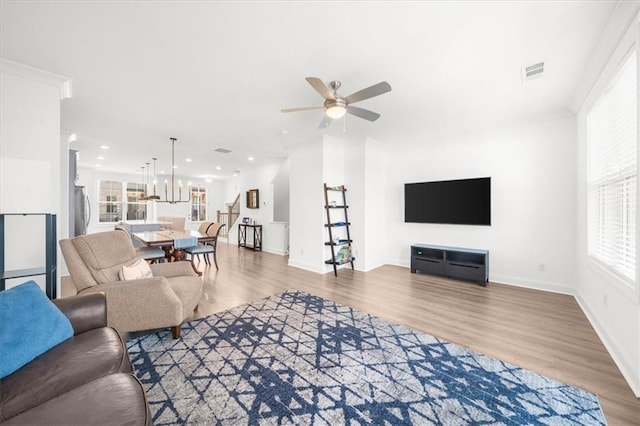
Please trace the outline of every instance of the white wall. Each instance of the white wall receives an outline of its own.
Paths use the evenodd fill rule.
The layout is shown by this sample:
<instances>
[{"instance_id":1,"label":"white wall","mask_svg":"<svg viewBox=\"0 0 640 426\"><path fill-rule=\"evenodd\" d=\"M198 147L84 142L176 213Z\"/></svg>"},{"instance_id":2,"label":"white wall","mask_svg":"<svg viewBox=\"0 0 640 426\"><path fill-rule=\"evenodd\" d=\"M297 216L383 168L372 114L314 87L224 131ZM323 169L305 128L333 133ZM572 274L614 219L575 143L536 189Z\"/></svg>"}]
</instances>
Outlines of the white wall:
<instances>
[{"instance_id":1,"label":"white wall","mask_svg":"<svg viewBox=\"0 0 640 426\"><path fill-rule=\"evenodd\" d=\"M431 138L426 134L409 141L395 141L387 144L387 184L385 202L387 226L387 262L409 267L410 259L410 246L415 243L428 243L490 250L490 281L505 283L572 294L575 283L575 119L570 117L451 139ZM492 177L492 226L472 226L404 223L404 183L482 177Z\"/></svg>"},{"instance_id":2,"label":"white wall","mask_svg":"<svg viewBox=\"0 0 640 426\"><path fill-rule=\"evenodd\" d=\"M362 269L367 271L387 263L388 222L387 217L388 210L385 189L387 185L387 158L385 144L368 137L364 146L364 180L366 184L364 190L364 198L363 217L365 250L361 257L363 262L355 262L358 266L362 265Z\"/></svg>"},{"instance_id":3,"label":"white wall","mask_svg":"<svg viewBox=\"0 0 640 426\"><path fill-rule=\"evenodd\" d=\"M614 15L587 71L581 86L590 89L585 96L579 110L577 122L578 133L577 158L577 282L576 297L589 319L636 395L640 398L640 290L637 283L634 289L626 285L591 261L587 254L587 196L587 152L586 119L588 111L601 92L605 83L615 72L622 59L633 43L639 43L640 30L636 14L639 8L637 3L633 9L630 2L620 6Z\"/></svg>"},{"instance_id":4,"label":"white wall","mask_svg":"<svg viewBox=\"0 0 640 426\"><path fill-rule=\"evenodd\" d=\"M283 222L288 224L289 220L290 204L290 160L287 158L280 167L277 174L272 181L273 195L273 218L274 222Z\"/></svg>"},{"instance_id":5,"label":"white wall","mask_svg":"<svg viewBox=\"0 0 640 426\"><path fill-rule=\"evenodd\" d=\"M68 235L67 198L61 194L61 183L66 180L64 165L68 160L61 158L60 103L64 93L62 88L71 85L67 78L2 59L0 73L0 211L4 213L57 213L57 224L58 238ZM7 270L44 266L44 219L40 217L11 218L5 227L5 266ZM7 282L7 288L27 280L17 279ZM36 281L44 288L44 277L34 277ZM58 264L61 257L58 250Z\"/></svg>"},{"instance_id":6,"label":"white wall","mask_svg":"<svg viewBox=\"0 0 640 426\"><path fill-rule=\"evenodd\" d=\"M291 158L292 182L304 181L308 191L321 187L322 180L330 185L346 185L356 269L366 271L386 263L409 266L409 245L418 242L489 249L491 253L490 270L492 281L512 284L573 294L575 279L575 157L575 119L570 117L497 130L489 133L455 138L430 138L426 132L412 140L394 141L377 141L370 138L360 139L350 136L325 136L315 149L300 150ZM492 227L421 224L405 224L403 216L403 184L409 182L476 177L491 176L493 180L493 223ZM314 256L315 266L304 266L318 272L326 272L332 269L322 263L328 256L328 248L322 246L327 237L325 228L319 236L308 226L300 230L292 219L292 257L297 258L293 241L297 239L323 247L323 256ZM292 204L292 215L299 215L297 208L308 210L324 200L320 192L313 201ZM321 175L311 182L310 172L319 167L317 158L321 158ZM322 225L327 220L322 209Z\"/></svg>"},{"instance_id":7,"label":"white wall","mask_svg":"<svg viewBox=\"0 0 640 426\"><path fill-rule=\"evenodd\" d=\"M391 147L371 138L346 138L340 142L344 144L345 155L344 172L349 219L352 224L350 228L353 242L352 247L355 259L354 266L356 270L367 271L387 263L387 206L385 190L387 183L387 169L386 157Z\"/></svg>"},{"instance_id":8,"label":"white wall","mask_svg":"<svg viewBox=\"0 0 640 426\"><path fill-rule=\"evenodd\" d=\"M356 196L360 193L359 188L351 188L351 182L346 181L348 159L346 158L347 148L353 146L347 138L339 138L329 135L323 135L322 144L322 181L316 183L312 188L320 197L323 221L322 230L323 228L322 238L315 243L324 248L321 263L318 267L325 273L333 271L333 266L323 262L331 258L331 247L323 244L330 239L328 228L323 225L327 223L324 195L323 182L332 187L343 185L347 188L347 202L350 206L349 220L354 226L350 227L351 238L356 240L358 233L355 227L354 214L352 195ZM330 211L330 219L332 223L343 221L344 217L340 209ZM339 206L343 203L339 192L330 191L327 195L329 202L336 201ZM346 229L342 227L333 227L332 232L332 237L338 236L342 239L346 239ZM336 252L340 248L333 248ZM353 247L355 257L355 248Z\"/></svg>"},{"instance_id":9,"label":"white wall","mask_svg":"<svg viewBox=\"0 0 640 426\"><path fill-rule=\"evenodd\" d=\"M323 243L327 240L321 184L346 185L356 270L367 271L386 263L409 266L410 246L415 243L428 243L486 249L490 250L490 279L494 281L572 294L575 283L575 118L569 117L496 130L489 133L446 138L433 138L426 132L409 140L383 141L351 136L323 136L321 140L300 148L291 156L291 264L318 272L328 272L332 268L324 263L330 251ZM477 177L492 176L492 190L493 225L489 227L404 223L404 183Z\"/></svg>"},{"instance_id":10,"label":"white wall","mask_svg":"<svg viewBox=\"0 0 640 426\"><path fill-rule=\"evenodd\" d=\"M285 222L274 222L274 198L272 182L287 161L283 159L263 166L258 166L242 171L239 176L226 186L226 200L234 201L238 193L240 194L240 218L247 217L257 224L262 225L262 250L273 253L283 255L287 253L289 246L289 224ZM259 209L247 209L246 198L246 192L251 189L259 189ZM237 225L231 228L229 234L229 243L237 245Z\"/></svg>"},{"instance_id":11,"label":"white wall","mask_svg":"<svg viewBox=\"0 0 640 426\"><path fill-rule=\"evenodd\" d=\"M230 178L225 181L224 197L224 201L225 205L228 204L232 204L235 200L239 193L240 189L240 179L239 175L234 177Z\"/></svg>"},{"instance_id":12,"label":"white wall","mask_svg":"<svg viewBox=\"0 0 640 426\"><path fill-rule=\"evenodd\" d=\"M318 138L305 143L301 141L297 144L290 156L290 244L289 265L320 273L324 272L324 245L322 244L324 228L323 189L322 190L323 176L322 161L318 160L323 157L322 140Z\"/></svg>"}]
</instances>

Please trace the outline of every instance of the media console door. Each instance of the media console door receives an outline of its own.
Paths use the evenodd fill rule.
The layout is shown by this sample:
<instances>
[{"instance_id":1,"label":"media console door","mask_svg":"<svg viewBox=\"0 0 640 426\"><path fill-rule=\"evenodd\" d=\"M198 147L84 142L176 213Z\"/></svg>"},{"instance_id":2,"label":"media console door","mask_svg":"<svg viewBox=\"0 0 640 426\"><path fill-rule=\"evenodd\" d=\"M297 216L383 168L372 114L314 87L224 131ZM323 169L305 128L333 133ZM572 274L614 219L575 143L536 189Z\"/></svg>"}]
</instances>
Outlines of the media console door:
<instances>
[{"instance_id":1,"label":"media console door","mask_svg":"<svg viewBox=\"0 0 640 426\"><path fill-rule=\"evenodd\" d=\"M439 276L443 276L463 280L468 280L476 282L481 286L485 286L488 281L488 262L489 252L486 250L482 250L420 244L411 246L411 272L414 273L420 272Z\"/></svg>"}]
</instances>

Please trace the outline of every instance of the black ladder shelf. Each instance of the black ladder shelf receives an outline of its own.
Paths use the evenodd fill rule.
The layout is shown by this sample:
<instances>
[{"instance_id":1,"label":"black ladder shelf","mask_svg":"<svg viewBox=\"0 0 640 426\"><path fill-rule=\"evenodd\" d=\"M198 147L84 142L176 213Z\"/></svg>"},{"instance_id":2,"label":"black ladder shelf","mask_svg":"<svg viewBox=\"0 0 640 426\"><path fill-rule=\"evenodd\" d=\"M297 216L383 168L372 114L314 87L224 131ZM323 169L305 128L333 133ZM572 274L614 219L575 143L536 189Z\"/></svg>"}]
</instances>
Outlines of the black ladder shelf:
<instances>
[{"instance_id":1,"label":"black ladder shelf","mask_svg":"<svg viewBox=\"0 0 640 426\"><path fill-rule=\"evenodd\" d=\"M329 246L331 250L331 258L324 262L333 266L334 274L337 277L337 270L338 266L350 263L352 271L354 268L354 258L352 253L350 231L350 223L348 219L348 206L346 200L346 189L344 185L336 186L328 186L324 183L325 208L327 221L325 225L328 231L329 240L325 242L325 246ZM341 199L330 201L329 193L336 192L341 193ZM334 220L338 218L332 218L332 212L337 213L341 211L343 214L341 220ZM338 231L342 229L345 231Z\"/></svg>"}]
</instances>

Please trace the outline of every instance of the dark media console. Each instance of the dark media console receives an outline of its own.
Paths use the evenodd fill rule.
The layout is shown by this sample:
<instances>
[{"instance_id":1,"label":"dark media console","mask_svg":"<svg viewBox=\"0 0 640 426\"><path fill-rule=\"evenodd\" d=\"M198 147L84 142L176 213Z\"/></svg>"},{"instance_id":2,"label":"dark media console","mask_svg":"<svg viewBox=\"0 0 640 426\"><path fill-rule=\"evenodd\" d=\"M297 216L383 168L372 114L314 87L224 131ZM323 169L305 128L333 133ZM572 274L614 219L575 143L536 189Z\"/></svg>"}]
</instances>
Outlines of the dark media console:
<instances>
[{"instance_id":1,"label":"dark media console","mask_svg":"<svg viewBox=\"0 0 640 426\"><path fill-rule=\"evenodd\" d=\"M475 281L482 286L486 286L489 276L489 250L483 250L451 247L423 244L416 244L411 246L411 273L421 272L458 279Z\"/></svg>"}]
</instances>

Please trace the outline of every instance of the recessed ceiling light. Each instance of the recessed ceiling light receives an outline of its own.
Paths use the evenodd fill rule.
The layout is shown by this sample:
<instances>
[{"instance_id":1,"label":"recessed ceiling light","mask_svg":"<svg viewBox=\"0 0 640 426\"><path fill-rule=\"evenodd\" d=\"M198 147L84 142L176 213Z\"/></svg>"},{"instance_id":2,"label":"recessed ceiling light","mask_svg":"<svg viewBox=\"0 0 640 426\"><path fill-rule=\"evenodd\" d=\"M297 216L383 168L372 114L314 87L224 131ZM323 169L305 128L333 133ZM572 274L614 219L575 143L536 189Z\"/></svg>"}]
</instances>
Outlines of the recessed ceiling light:
<instances>
[{"instance_id":1,"label":"recessed ceiling light","mask_svg":"<svg viewBox=\"0 0 640 426\"><path fill-rule=\"evenodd\" d=\"M179 167L177 165L173 165L172 167L173 169L177 169Z\"/></svg>"},{"instance_id":2,"label":"recessed ceiling light","mask_svg":"<svg viewBox=\"0 0 640 426\"><path fill-rule=\"evenodd\" d=\"M165 172L166 171L162 170L158 173L161 174L165 174Z\"/></svg>"},{"instance_id":3,"label":"recessed ceiling light","mask_svg":"<svg viewBox=\"0 0 640 426\"><path fill-rule=\"evenodd\" d=\"M102 146L101 144L100 149L107 150L109 149L109 146L103 145Z\"/></svg>"},{"instance_id":4,"label":"recessed ceiling light","mask_svg":"<svg viewBox=\"0 0 640 426\"><path fill-rule=\"evenodd\" d=\"M216 170L221 170L221 167L220 166L216 166Z\"/></svg>"},{"instance_id":5,"label":"recessed ceiling light","mask_svg":"<svg viewBox=\"0 0 640 426\"><path fill-rule=\"evenodd\" d=\"M210 183L213 181L211 178L207 178L206 180L205 178L205 182Z\"/></svg>"},{"instance_id":6,"label":"recessed ceiling light","mask_svg":"<svg viewBox=\"0 0 640 426\"><path fill-rule=\"evenodd\" d=\"M104 160L104 157L102 156L98 156L97 159L100 160Z\"/></svg>"},{"instance_id":7,"label":"recessed ceiling light","mask_svg":"<svg viewBox=\"0 0 640 426\"><path fill-rule=\"evenodd\" d=\"M233 177L237 177L239 175L235 173L234 172Z\"/></svg>"},{"instance_id":8,"label":"recessed ceiling light","mask_svg":"<svg viewBox=\"0 0 640 426\"><path fill-rule=\"evenodd\" d=\"M248 157L249 162L250 161L253 161L254 159L254 157L250 157L252 156Z\"/></svg>"},{"instance_id":9,"label":"recessed ceiling light","mask_svg":"<svg viewBox=\"0 0 640 426\"><path fill-rule=\"evenodd\" d=\"M281 129L281 134L286 135L288 134L288 130L284 129L282 131Z\"/></svg>"},{"instance_id":10,"label":"recessed ceiling light","mask_svg":"<svg viewBox=\"0 0 640 426\"><path fill-rule=\"evenodd\" d=\"M101 164L95 164L96 169L97 168L101 167Z\"/></svg>"},{"instance_id":11,"label":"recessed ceiling light","mask_svg":"<svg viewBox=\"0 0 640 426\"><path fill-rule=\"evenodd\" d=\"M192 162L192 159L190 158L186 158L185 161L188 162Z\"/></svg>"},{"instance_id":12,"label":"recessed ceiling light","mask_svg":"<svg viewBox=\"0 0 640 426\"><path fill-rule=\"evenodd\" d=\"M77 139L77 134L75 133L73 133L69 135L68 140L69 143L75 142Z\"/></svg>"}]
</instances>

